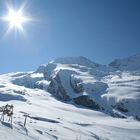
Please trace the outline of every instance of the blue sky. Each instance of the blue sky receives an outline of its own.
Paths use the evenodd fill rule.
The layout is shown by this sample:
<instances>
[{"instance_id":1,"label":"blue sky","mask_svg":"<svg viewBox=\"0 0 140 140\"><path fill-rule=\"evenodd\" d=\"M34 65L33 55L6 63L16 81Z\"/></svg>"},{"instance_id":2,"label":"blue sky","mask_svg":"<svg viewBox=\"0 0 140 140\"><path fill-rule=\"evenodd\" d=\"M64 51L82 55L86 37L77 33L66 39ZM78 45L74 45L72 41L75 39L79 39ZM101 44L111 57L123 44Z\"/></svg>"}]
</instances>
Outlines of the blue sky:
<instances>
[{"instance_id":1,"label":"blue sky","mask_svg":"<svg viewBox=\"0 0 140 140\"><path fill-rule=\"evenodd\" d=\"M70 56L84 56L98 63L105 64L110 63L113 59L126 57L134 54L140 52L140 0L26 0L26 4L24 11L24 15L33 18L34 20L30 22L23 24L23 27L25 31L25 35L18 31L12 30L7 34L6 33L8 26L8 24L0 20L0 73L14 72L19 71L27 71L34 70L41 64L47 63L51 60L56 58ZM0 17L1 17L7 14L7 3L16 9L20 8L20 7L25 1L21 0L0 0Z\"/></svg>"}]
</instances>

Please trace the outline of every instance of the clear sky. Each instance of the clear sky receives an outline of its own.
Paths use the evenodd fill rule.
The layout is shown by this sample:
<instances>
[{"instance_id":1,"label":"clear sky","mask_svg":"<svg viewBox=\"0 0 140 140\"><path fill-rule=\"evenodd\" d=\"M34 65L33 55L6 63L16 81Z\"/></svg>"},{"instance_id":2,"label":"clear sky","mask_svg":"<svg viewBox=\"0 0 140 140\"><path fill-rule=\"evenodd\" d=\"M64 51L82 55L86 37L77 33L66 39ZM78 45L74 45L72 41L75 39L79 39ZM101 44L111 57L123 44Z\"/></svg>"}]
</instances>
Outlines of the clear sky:
<instances>
[{"instance_id":1,"label":"clear sky","mask_svg":"<svg viewBox=\"0 0 140 140\"><path fill-rule=\"evenodd\" d=\"M23 34L13 29L7 34L6 33L8 27L7 23L0 20L0 73L14 72L19 71L27 71L34 70L41 64L47 63L51 60L56 58L70 56L84 56L98 63L105 64L110 63L113 59L118 58L122 58L140 52L140 0L26 0L26 4L24 8L24 15L33 18L33 20L22 25L26 34ZM0 0L0 18L8 13L7 4L11 6L16 9L20 8L25 1L21 0Z\"/></svg>"}]
</instances>

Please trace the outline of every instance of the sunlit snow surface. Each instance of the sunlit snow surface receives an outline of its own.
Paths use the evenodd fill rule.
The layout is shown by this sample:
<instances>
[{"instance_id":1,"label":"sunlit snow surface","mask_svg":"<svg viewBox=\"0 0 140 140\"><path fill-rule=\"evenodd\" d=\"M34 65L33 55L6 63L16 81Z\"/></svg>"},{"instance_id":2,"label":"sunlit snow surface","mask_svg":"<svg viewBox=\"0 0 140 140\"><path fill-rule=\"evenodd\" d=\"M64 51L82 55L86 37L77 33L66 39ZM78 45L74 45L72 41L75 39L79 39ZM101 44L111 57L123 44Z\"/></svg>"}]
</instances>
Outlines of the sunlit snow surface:
<instances>
[{"instance_id":1,"label":"sunlit snow surface","mask_svg":"<svg viewBox=\"0 0 140 140\"><path fill-rule=\"evenodd\" d=\"M10 104L14 104L13 130L7 123L7 122L0 124L0 139L3 140L63 140L121 140L139 140L140 136L140 122L135 120L130 117L126 119L114 118L105 114L100 112L82 108L79 108L71 104L63 103L55 99L48 93L42 90L25 88L25 87L12 84L11 81L16 76L21 76L26 73L13 73L11 74L0 75L0 91L1 95L0 100L0 105ZM103 80L107 80L110 79L110 84L115 84L112 82L121 82L121 80L118 80L117 77L110 76ZM29 113L31 117L27 119L26 127L23 127L24 119L23 112ZM5 95L9 96L9 102L4 100ZM135 99L137 95L134 95ZM40 75L37 76L41 77Z\"/></svg>"}]
</instances>

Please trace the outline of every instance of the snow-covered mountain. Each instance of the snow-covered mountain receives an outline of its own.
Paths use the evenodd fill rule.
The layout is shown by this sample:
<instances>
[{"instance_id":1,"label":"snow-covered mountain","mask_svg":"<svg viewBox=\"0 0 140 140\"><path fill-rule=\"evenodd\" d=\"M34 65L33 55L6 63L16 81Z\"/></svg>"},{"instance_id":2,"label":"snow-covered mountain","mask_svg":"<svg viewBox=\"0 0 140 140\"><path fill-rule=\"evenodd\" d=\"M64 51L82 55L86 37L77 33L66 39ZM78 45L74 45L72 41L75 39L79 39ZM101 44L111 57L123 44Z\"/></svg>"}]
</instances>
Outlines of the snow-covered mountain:
<instances>
[{"instance_id":1,"label":"snow-covered mountain","mask_svg":"<svg viewBox=\"0 0 140 140\"><path fill-rule=\"evenodd\" d=\"M128 116L140 117L140 112L139 110L140 106L139 101L140 103L140 95L139 90L140 80L140 76L137 69L132 68L138 72L130 70L132 65L138 67L137 63L139 58L138 55L122 60L118 60L117 63L112 62L109 66L106 66L95 63L83 57L75 57L63 58L57 59L52 61L46 65L42 65L34 72L33 72L19 76L19 75L13 78L12 82L17 85L24 86L30 88L38 88L47 91L53 95L57 99L62 101L66 101L75 104L82 105L89 108L106 112L108 112L112 115L120 116L123 112L123 117ZM128 68L127 71L124 71L124 64L130 60L136 60L127 64L126 68ZM121 72L120 70L123 66L123 70ZM118 62L121 65L117 66ZM119 66L119 72L118 68ZM114 113L115 110L115 115Z\"/></svg>"},{"instance_id":2,"label":"snow-covered mountain","mask_svg":"<svg viewBox=\"0 0 140 140\"><path fill-rule=\"evenodd\" d=\"M131 56L127 58L121 59L117 59L110 63L109 65L120 70L131 71L140 71L140 53L137 54L132 56Z\"/></svg>"},{"instance_id":3,"label":"snow-covered mountain","mask_svg":"<svg viewBox=\"0 0 140 140\"><path fill-rule=\"evenodd\" d=\"M84 57L71 57L55 59L47 64L39 66L36 71L24 73L24 72L11 73L0 75L0 104L1 106L7 103L15 105L13 123L13 130L6 128L8 127L7 123L2 122L0 126L0 139L8 140L23 139L57 140L95 140L93 139L103 140L108 139L113 140L124 139L128 140L134 139L138 140L140 136L140 115L140 55L133 56L120 60L116 60L109 64L108 66L95 63ZM29 113L28 121L26 127L23 126L24 119L23 112ZM13 134L13 138L9 136Z\"/></svg>"}]
</instances>

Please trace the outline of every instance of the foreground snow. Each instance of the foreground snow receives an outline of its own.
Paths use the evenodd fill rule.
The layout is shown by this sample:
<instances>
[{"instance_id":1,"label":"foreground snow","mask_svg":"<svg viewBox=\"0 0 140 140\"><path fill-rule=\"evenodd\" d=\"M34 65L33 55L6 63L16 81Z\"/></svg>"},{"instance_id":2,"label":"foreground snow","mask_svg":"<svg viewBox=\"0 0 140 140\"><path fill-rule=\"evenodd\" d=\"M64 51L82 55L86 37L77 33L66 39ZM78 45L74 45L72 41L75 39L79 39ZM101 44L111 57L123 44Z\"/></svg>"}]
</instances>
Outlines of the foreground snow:
<instances>
[{"instance_id":1,"label":"foreground snow","mask_svg":"<svg viewBox=\"0 0 140 140\"><path fill-rule=\"evenodd\" d=\"M67 103L68 104L59 101L53 98L50 93L43 91L44 90L26 88L22 86L15 85L11 82L15 75L16 74L6 74L0 76L0 106L7 104L14 104L13 130L7 121L4 123L0 123L0 140L60 140L118 140L139 140L140 136L140 122L133 119L133 116L126 119L114 118L103 113L78 106L74 106L71 102ZM29 113L30 117L27 120L26 128L23 126L24 120L24 115L23 117L24 112ZM103 80L108 80L109 78L110 83L109 85L113 84L115 76L110 76L112 77L107 77ZM18 73L16 75L20 76L24 73ZM42 77L39 74L38 77ZM35 76L32 77L36 78Z\"/></svg>"}]
</instances>

